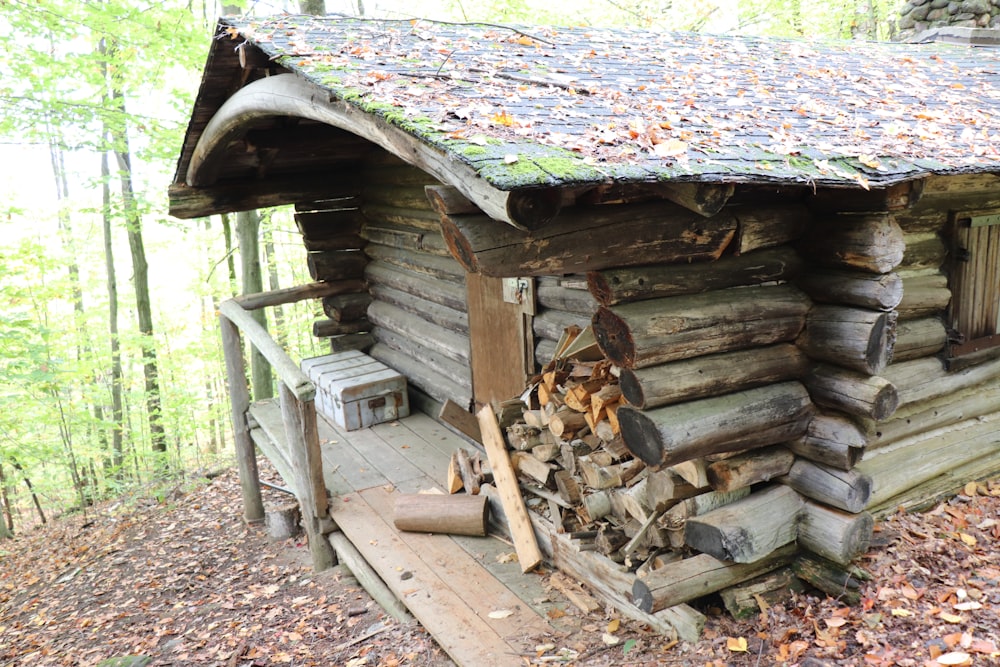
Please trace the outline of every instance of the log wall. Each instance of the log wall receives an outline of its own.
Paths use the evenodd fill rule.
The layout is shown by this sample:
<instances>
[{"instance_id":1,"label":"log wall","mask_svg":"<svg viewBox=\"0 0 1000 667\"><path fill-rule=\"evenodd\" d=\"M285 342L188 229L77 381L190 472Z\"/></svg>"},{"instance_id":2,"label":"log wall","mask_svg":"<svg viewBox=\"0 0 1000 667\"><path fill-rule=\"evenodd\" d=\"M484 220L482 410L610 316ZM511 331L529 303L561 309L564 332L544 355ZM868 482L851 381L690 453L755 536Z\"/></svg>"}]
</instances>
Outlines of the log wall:
<instances>
[{"instance_id":1,"label":"log wall","mask_svg":"<svg viewBox=\"0 0 1000 667\"><path fill-rule=\"evenodd\" d=\"M450 256L440 230L440 218L432 209L423 187L438 183L424 172L380 151L367 161L362 173L363 187L360 210L363 223L359 229L368 261L363 273L371 298L367 311L375 343L368 354L407 375L409 383L437 401L451 400L463 406L469 405L473 395L470 365L470 346L464 269Z\"/></svg>"}]
</instances>

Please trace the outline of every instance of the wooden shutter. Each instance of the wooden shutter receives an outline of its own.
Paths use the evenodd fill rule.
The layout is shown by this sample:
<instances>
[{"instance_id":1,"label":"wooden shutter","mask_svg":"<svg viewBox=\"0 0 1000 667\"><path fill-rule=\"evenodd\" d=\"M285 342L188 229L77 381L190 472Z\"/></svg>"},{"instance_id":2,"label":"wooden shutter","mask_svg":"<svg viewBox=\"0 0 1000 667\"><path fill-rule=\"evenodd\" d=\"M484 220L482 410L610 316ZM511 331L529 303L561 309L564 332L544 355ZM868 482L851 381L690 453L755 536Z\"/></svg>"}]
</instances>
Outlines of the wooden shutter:
<instances>
[{"instance_id":1,"label":"wooden shutter","mask_svg":"<svg viewBox=\"0 0 1000 667\"><path fill-rule=\"evenodd\" d=\"M952 300L950 314L950 327L953 331L956 341L951 347L951 357L959 356L991 347L999 346L1000 314L1000 214L993 212L953 213L955 236L955 255L951 275Z\"/></svg>"}]
</instances>

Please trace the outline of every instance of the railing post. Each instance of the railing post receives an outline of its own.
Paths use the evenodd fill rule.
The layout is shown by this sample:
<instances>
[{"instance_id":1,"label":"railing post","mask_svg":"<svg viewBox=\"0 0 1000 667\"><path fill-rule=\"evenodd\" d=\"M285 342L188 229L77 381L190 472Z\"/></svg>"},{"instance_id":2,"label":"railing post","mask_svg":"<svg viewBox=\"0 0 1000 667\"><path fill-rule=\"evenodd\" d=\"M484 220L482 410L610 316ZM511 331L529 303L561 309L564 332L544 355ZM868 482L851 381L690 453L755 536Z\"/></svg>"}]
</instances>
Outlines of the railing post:
<instances>
[{"instance_id":1,"label":"railing post","mask_svg":"<svg viewBox=\"0 0 1000 667\"><path fill-rule=\"evenodd\" d=\"M231 415L244 509L244 520L249 524L262 522L264 518L264 509L260 491L259 476L254 443L251 438L247 421L247 414L250 403L249 392L244 369L244 358L238 328L229 318L220 313L219 320L231 406Z\"/></svg>"},{"instance_id":2,"label":"railing post","mask_svg":"<svg viewBox=\"0 0 1000 667\"><path fill-rule=\"evenodd\" d=\"M328 503L322 473L322 465L314 400L299 401L285 382L279 382L278 386L282 417L292 466L297 479L295 484L302 514L303 522L308 536L314 571L318 572L329 568L336 564L336 555L324 532L328 511Z\"/></svg>"}]
</instances>

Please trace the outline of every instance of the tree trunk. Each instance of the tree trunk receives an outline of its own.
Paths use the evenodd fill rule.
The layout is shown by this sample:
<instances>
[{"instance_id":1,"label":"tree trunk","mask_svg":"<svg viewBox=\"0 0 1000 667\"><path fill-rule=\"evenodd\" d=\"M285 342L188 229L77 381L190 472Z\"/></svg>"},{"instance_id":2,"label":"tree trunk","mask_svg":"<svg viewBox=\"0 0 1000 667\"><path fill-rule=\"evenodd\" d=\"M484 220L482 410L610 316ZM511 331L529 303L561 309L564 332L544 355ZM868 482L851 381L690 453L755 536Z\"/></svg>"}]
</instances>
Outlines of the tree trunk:
<instances>
[{"instance_id":1,"label":"tree trunk","mask_svg":"<svg viewBox=\"0 0 1000 667\"><path fill-rule=\"evenodd\" d=\"M0 510L2 510L2 518L0 518L0 539L13 537L14 525L13 515L10 498L8 491L8 482L5 475L3 464L4 463L0 462Z\"/></svg>"},{"instance_id":2,"label":"tree trunk","mask_svg":"<svg viewBox=\"0 0 1000 667\"><path fill-rule=\"evenodd\" d=\"M268 291L273 292L280 290L279 274L273 235L273 218L269 213L263 223L264 256L268 274ZM287 348L287 333L284 320L283 306L278 304L273 307L274 321L274 336L277 343L283 348Z\"/></svg>"},{"instance_id":3,"label":"tree trunk","mask_svg":"<svg viewBox=\"0 0 1000 667\"><path fill-rule=\"evenodd\" d=\"M326 14L325 0L299 0L300 13L309 15L322 16Z\"/></svg>"},{"instance_id":4,"label":"tree trunk","mask_svg":"<svg viewBox=\"0 0 1000 667\"><path fill-rule=\"evenodd\" d=\"M15 459L11 459L12 466L20 473L25 484L28 489L37 512L41 523L46 524L47 520L37 495L32 484L25 471L18 461Z\"/></svg>"},{"instance_id":5,"label":"tree trunk","mask_svg":"<svg viewBox=\"0 0 1000 667\"><path fill-rule=\"evenodd\" d=\"M111 362L110 392L111 396L112 464L115 478L120 482L125 480L123 430L123 406L122 401L123 371L120 348L118 313L118 290L112 238L111 215L110 173L107 151L103 151L101 163L103 208L102 212L103 228L103 238L108 299L108 327Z\"/></svg>"}]
</instances>

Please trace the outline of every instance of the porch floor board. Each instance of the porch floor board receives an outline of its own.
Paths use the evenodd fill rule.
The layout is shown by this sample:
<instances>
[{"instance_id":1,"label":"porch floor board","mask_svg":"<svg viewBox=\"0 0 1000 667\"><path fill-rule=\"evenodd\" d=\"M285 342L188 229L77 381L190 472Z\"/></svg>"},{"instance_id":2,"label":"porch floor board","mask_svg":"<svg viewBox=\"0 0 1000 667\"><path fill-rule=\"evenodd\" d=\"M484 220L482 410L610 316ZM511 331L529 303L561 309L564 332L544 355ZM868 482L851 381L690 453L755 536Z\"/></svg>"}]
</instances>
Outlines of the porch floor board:
<instances>
[{"instance_id":1,"label":"porch floor board","mask_svg":"<svg viewBox=\"0 0 1000 667\"><path fill-rule=\"evenodd\" d=\"M522 655L532 655L540 633L561 634L546 614L557 603L550 601L541 576L521 573L517 562L499 562L514 549L498 538L433 535L397 531L391 522L396 494L442 488L452 450L473 446L422 412L397 421L347 433L322 415L317 415L326 486L331 493L330 514L343 534L348 538L396 596L459 666L523 665ZM254 404L252 412L259 422L278 405ZM513 612L502 618L490 618L490 612Z\"/></svg>"}]
</instances>

